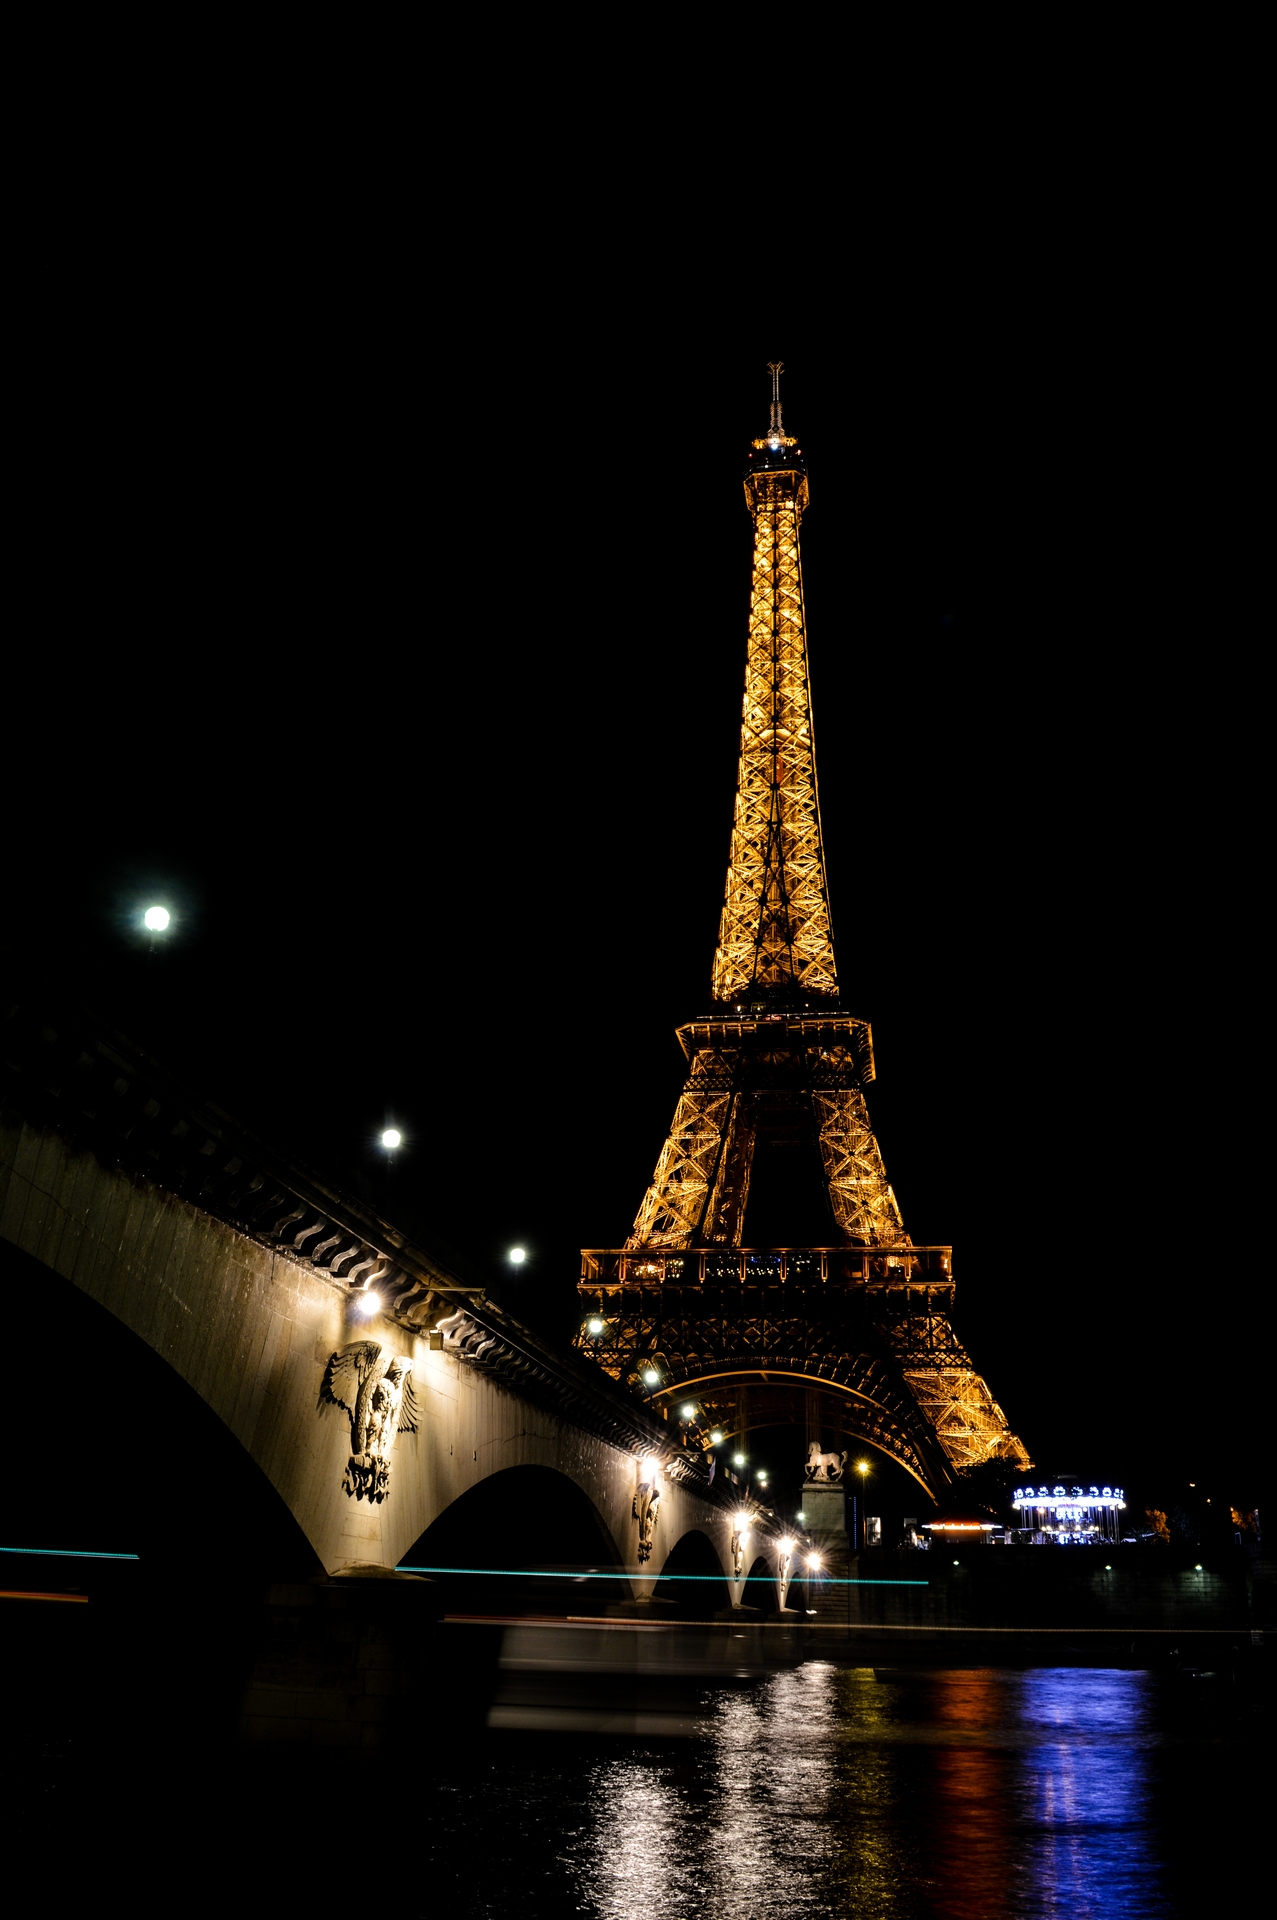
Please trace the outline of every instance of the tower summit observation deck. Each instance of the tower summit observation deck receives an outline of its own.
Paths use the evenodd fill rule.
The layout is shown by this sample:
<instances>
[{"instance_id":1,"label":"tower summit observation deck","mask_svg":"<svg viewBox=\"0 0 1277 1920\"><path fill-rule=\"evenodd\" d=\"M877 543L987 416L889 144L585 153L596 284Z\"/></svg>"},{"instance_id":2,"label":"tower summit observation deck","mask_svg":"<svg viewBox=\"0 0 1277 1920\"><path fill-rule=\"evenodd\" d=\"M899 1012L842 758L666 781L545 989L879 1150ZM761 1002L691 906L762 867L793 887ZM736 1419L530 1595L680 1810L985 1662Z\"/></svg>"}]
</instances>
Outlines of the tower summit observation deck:
<instances>
[{"instance_id":1,"label":"tower summit observation deck","mask_svg":"<svg viewBox=\"0 0 1277 1920\"><path fill-rule=\"evenodd\" d=\"M874 1076L871 1028L841 1004L818 801L800 541L810 491L801 446L783 427L778 364L773 364L770 426L748 449L743 487L755 530L739 766L725 889L707 1010L677 1029L688 1070L670 1130L624 1248L584 1252L580 1288L585 1318L578 1340L615 1377L646 1388L657 1403L678 1399L689 1441L712 1426L742 1441L749 1426L806 1423L810 1439L863 1439L891 1454L934 1494L952 1481L955 1472L998 1456L1028 1466L1028 1456L950 1326L953 1285L950 1248L913 1246L884 1168L863 1093Z\"/></svg>"}]
</instances>

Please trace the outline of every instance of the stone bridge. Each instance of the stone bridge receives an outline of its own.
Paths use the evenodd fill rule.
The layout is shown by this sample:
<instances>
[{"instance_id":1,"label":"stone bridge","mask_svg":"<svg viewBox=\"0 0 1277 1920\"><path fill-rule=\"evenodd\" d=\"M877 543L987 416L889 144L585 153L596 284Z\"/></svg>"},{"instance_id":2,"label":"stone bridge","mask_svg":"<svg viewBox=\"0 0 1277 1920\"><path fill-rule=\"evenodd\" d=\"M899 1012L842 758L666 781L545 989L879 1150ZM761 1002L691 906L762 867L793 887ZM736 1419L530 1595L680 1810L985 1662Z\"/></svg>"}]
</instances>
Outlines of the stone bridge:
<instances>
[{"instance_id":1,"label":"stone bridge","mask_svg":"<svg viewBox=\"0 0 1277 1920\"><path fill-rule=\"evenodd\" d=\"M644 1603L671 1564L713 1574L715 1595L742 1604L747 1574L775 1576L777 1588L752 1586L749 1600L785 1605L775 1523L761 1514L741 1539L742 1496L672 1439L670 1427L587 1362L556 1350L485 1299L481 1290L364 1206L283 1159L217 1109L194 1104L162 1069L84 1014L48 1011L20 998L7 1004L0 1134L0 1256L15 1337L40 1377L59 1379L56 1407L40 1396L37 1422L78 1429L64 1473L152 1485L155 1499L182 1505L183 1412L193 1393L247 1458L269 1506L285 1509L317 1572L392 1571L406 1563L503 1567L514 1548L545 1568L566 1563L612 1571L614 1599ZM15 1537L41 1533L34 1487L10 1483L4 1530ZM218 1553L238 1552L234 1506L219 1521ZM500 1540L502 1503L475 1496L506 1487L511 1537ZM127 1542L31 1540L31 1546L116 1546Z\"/></svg>"}]
</instances>

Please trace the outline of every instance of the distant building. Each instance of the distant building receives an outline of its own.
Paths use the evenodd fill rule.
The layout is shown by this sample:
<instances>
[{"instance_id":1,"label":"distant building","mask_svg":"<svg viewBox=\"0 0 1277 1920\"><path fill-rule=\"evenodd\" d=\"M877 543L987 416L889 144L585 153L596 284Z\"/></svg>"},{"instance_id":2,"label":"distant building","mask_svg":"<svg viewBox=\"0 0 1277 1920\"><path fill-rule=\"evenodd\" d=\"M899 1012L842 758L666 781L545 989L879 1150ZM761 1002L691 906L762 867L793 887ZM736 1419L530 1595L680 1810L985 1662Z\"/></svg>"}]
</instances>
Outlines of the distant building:
<instances>
[{"instance_id":1,"label":"distant building","mask_svg":"<svg viewBox=\"0 0 1277 1920\"><path fill-rule=\"evenodd\" d=\"M1121 1537L1120 1515L1125 1509L1124 1490L1119 1487L1055 1487L1029 1487L1015 1491L1011 1498L1019 1523L1010 1530L1009 1539L1020 1544L1117 1544Z\"/></svg>"},{"instance_id":2,"label":"distant building","mask_svg":"<svg viewBox=\"0 0 1277 1920\"><path fill-rule=\"evenodd\" d=\"M965 1546L1003 1544L1004 1526L989 1513L973 1509L955 1509L945 1511L935 1519L924 1523L921 1532L924 1538L916 1543L922 1545Z\"/></svg>"}]
</instances>

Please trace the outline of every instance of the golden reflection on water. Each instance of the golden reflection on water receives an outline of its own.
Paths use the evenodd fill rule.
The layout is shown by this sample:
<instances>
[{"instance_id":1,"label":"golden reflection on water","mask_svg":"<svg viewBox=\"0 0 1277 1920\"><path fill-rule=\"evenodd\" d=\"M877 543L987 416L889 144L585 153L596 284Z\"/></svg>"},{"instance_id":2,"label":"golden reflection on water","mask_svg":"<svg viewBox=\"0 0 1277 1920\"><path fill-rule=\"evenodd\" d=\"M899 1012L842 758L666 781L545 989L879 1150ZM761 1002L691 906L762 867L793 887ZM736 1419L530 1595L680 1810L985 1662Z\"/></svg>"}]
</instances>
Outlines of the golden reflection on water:
<instances>
[{"instance_id":1,"label":"golden reflection on water","mask_svg":"<svg viewBox=\"0 0 1277 1920\"><path fill-rule=\"evenodd\" d=\"M1168 1913L1147 1833L1142 1728L1144 1674L1069 1669L1025 1673L962 1671L876 1676L813 1661L741 1690L713 1690L705 1700L704 1734L696 1740L596 1759L585 1784L585 1827L564 1863L573 1898L564 1911L628 1920L828 1920L845 1915L860 1920L1011 1920L1040 1915L1147 1917Z\"/></svg>"}]
</instances>

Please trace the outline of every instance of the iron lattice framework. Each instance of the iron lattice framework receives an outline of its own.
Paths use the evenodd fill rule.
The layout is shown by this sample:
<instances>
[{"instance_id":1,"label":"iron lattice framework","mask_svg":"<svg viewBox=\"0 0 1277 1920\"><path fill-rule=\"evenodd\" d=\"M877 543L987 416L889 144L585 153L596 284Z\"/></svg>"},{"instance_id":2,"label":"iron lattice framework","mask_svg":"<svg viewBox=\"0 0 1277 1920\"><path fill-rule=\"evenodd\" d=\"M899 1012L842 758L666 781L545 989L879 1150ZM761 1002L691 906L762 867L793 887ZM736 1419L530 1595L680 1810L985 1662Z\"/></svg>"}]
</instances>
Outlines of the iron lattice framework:
<instances>
[{"instance_id":1,"label":"iron lattice framework","mask_svg":"<svg viewBox=\"0 0 1277 1920\"><path fill-rule=\"evenodd\" d=\"M658 1374L660 1398L695 1396L708 1424L739 1428L742 1383L765 1383L772 1397L818 1392L825 1423L881 1446L935 1493L958 1470L995 1458L1031 1463L949 1323L953 1289L948 1249L913 1247L885 1171L863 1094L874 1073L871 1030L840 1005L820 824L799 538L809 487L800 447L784 433L775 365L770 430L750 448L744 487L754 526L753 570L738 783L710 1012L678 1029L689 1070L670 1130L625 1248L585 1253L580 1288L588 1318L578 1340L618 1380ZM742 1245L758 1143L819 1167L824 1246L749 1250Z\"/></svg>"}]
</instances>

